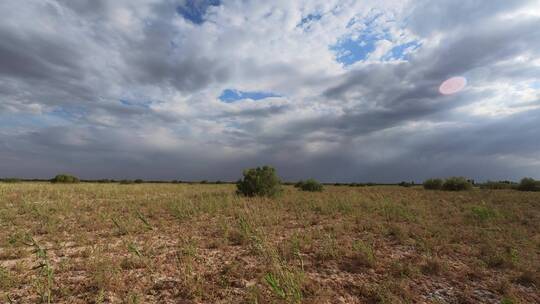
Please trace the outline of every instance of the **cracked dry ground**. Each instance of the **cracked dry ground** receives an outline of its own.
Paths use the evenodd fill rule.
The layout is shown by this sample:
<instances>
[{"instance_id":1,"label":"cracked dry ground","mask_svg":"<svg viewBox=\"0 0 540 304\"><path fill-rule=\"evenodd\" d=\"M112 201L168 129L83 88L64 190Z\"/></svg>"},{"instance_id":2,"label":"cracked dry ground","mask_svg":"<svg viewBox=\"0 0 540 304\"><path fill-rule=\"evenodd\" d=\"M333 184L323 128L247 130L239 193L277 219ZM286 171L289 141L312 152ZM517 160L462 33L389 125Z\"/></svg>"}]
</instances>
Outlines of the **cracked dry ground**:
<instances>
[{"instance_id":1,"label":"cracked dry ground","mask_svg":"<svg viewBox=\"0 0 540 304\"><path fill-rule=\"evenodd\" d=\"M540 193L525 193L509 190L476 190L455 193L391 186L361 187L327 186L323 193L306 193L287 186L283 195L275 199L236 197L233 185L148 184L127 185L101 184L54 185L46 183L0 184L0 303L220 303L540 303L539 281L540 253Z\"/></svg>"}]
</instances>

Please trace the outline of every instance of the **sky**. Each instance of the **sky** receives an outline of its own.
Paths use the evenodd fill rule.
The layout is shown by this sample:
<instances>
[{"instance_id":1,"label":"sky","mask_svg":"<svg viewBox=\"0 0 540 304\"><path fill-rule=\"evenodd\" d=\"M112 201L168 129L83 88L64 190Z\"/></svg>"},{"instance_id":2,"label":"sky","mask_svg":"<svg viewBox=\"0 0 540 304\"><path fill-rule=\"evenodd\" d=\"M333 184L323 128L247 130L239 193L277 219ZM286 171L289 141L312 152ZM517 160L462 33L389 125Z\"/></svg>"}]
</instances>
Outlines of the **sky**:
<instances>
[{"instance_id":1,"label":"sky","mask_svg":"<svg viewBox=\"0 0 540 304\"><path fill-rule=\"evenodd\" d=\"M327 182L379 182L420 181L432 177L463 176L480 180L540 178L540 2L520 0L438 0L379 1L325 0L282 0L268 1L236 0L0 0L0 177L49 178L58 173L69 173L84 178L127 178L199 180L237 180L245 168L266 165L274 166L283 180L314 178Z\"/></svg>"}]
</instances>

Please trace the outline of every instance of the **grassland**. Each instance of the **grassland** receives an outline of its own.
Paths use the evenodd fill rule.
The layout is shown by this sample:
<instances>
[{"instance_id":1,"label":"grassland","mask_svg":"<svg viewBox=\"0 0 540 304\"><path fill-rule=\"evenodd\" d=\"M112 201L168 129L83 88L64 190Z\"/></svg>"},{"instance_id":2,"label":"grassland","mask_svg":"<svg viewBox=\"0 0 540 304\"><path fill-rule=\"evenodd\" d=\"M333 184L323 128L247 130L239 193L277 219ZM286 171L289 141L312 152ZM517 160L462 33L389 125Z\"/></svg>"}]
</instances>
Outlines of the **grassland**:
<instances>
[{"instance_id":1,"label":"grassland","mask_svg":"<svg viewBox=\"0 0 540 304\"><path fill-rule=\"evenodd\" d=\"M128 185L110 184L80 184L17 183L0 185L0 302L5 303L278 303L540 303L540 194L505 190L475 190L464 192L425 191L419 187L406 188L394 186L357 187L326 187L323 193L306 193L287 186L284 194L275 199L237 197L233 185L145 184Z\"/></svg>"}]
</instances>

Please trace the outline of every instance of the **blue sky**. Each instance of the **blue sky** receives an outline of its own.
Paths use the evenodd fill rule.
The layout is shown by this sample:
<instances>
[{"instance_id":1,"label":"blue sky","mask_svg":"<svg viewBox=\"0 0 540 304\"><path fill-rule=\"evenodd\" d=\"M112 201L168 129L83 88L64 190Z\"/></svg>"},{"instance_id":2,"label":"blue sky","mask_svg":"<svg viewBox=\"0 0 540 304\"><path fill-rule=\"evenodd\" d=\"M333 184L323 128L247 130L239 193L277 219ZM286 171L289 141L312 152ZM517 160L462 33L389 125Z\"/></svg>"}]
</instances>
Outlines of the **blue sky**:
<instances>
[{"instance_id":1,"label":"blue sky","mask_svg":"<svg viewBox=\"0 0 540 304\"><path fill-rule=\"evenodd\" d=\"M85 178L120 178L236 180L246 166L273 165L284 179L292 180L312 177L325 181L362 181L395 182L456 175L478 179L517 179L524 176L540 177L540 142L530 140L540 133L540 2L529 0L482 1L468 0L413 1L313 0L259 1L200 0L28 1L5 0L0 3L0 175L49 178L59 172L69 172ZM439 88L448 78L466 76L468 85L454 94L441 96ZM37 161L36 169L19 166ZM67 153L75 163L58 156Z\"/></svg>"},{"instance_id":2,"label":"blue sky","mask_svg":"<svg viewBox=\"0 0 540 304\"><path fill-rule=\"evenodd\" d=\"M212 6L220 6L220 0L186 0L184 5L181 5L176 8L177 12L186 19L195 24L201 25L204 21L204 17L208 8Z\"/></svg>"},{"instance_id":3,"label":"blue sky","mask_svg":"<svg viewBox=\"0 0 540 304\"><path fill-rule=\"evenodd\" d=\"M237 101L246 99L253 100L260 100L273 97L280 97L280 95L275 93L258 91L241 91L233 89L225 89L219 97L220 100L224 102L229 103Z\"/></svg>"},{"instance_id":4,"label":"blue sky","mask_svg":"<svg viewBox=\"0 0 540 304\"><path fill-rule=\"evenodd\" d=\"M393 37L391 28L395 21L391 19L380 22L384 17L384 13L375 11L364 20L352 19L348 22L347 27L353 29L360 24L360 30L353 30L346 35L338 39L337 43L329 48L336 53L336 60L345 66L348 66L360 61L365 61L380 47L377 42L385 42L394 46L384 52L380 58L375 58L375 60L387 61L392 60L408 60L409 54L419 48L422 44L414 37L410 37L407 42L398 41L403 39L403 37Z\"/></svg>"}]
</instances>

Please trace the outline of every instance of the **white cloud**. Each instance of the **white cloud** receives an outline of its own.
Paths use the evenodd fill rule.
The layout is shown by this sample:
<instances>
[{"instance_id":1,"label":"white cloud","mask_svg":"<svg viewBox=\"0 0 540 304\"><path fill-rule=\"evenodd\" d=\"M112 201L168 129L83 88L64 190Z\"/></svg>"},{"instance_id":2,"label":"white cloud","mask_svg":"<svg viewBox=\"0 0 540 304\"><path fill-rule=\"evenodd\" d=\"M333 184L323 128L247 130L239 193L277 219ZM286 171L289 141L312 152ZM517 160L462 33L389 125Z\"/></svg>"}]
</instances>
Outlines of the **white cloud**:
<instances>
[{"instance_id":1,"label":"white cloud","mask_svg":"<svg viewBox=\"0 0 540 304\"><path fill-rule=\"evenodd\" d=\"M145 156L162 152L170 161L195 159L185 177L197 176L197 164L208 161L229 171L223 176L235 176L245 164L273 162L293 167L301 152L313 168L305 171L323 176L333 158L354 159L355 166L344 168L343 179L358 178L354 171L370 164L399 159L419 149L415 132L409 133L410 140L396 145L395 136L402 127L419 124L419 130L432 123L452 125L468 122L472 113L478 120L471 128L515 115L533 113L538 107L538 91L529 84L539 76L537 27L539 23L535 1L498 1L479 7L476 1L465 1L459 6L453 1L391 1L317 0L268 2L223 0L221 6L209 6L202 24L194 24L178 14L176 8L186 1L159 0L105 1L68 0L26 1L7 0L0 3L0 111L23 113L31 116L54 117L69 125L70 134L62 144L69 143L73 154L94 159L119 157L114 151L127 143L137 161L151 163ZM23 161L30 149L41 151L44 163L61 148L54 147L57 125L20 118L17 133L2 133L2 140L11 144L1 158L15 154ZM370 42L359 38L368 30L378 39L366 59L347 67L337 62L333 46L341 39L349 38L366 48ZM451 102L442 101L435 91L443 80L458 73L468 77L470 87ZM224 89L273 92L283 97L226 104L217 100ZM402 51L411 58L394 60L388 53L395 47L412 42L421 43L421 47L411 46ZM313 15L308 28L300 26L302 19ZM43 165L45 172L52 173L57 167ZM96 153L89 155L78 150L76 146ZM3 168L16 174L17 166ZM296 169L286 171L291 177ZM354 50L342 50L354 55ZM175 165L181 171L183 163Z\"/></svg>"}]
</instances>

